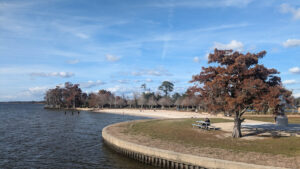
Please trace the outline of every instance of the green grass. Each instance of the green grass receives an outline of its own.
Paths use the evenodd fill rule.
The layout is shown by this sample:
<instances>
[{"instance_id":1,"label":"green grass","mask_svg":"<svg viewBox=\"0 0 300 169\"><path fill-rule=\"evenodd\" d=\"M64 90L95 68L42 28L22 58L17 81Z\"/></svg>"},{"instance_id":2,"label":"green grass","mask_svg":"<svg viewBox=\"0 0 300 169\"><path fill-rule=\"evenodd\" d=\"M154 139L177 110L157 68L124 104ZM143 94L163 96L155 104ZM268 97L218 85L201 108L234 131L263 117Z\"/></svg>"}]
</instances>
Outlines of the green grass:
<instances>
[{"instance_id":1,"label":"green grass","mask_svg":"<svg viewBox=\"0 0 300 169\"><path fill-rule=\"evenodd\" d=\"M192 128L192 123L200 119L179 119L175 120L152 120L130 124L127 127L126 133L136 135L143 135L148 136L153 139L159 139L171 142L174 142L182 144L186 146L207 147L218 148L225 149L233 151L250 152L255 152L275 154L281 154L289 156L296 156L300 155L300 138L298 137L267 138L260 140L254 140L234 139L230 137L219 138L217 135L222 135L225 133L222 131L209 131L198 129ZM228 122L231 120L219 119L211 119L211 123L224 122Z\"/></svg>"},{"instance_id":2,"label":"green grass","mask_svg":"<svg viewBox=\"0 0 300 169\"><path fill-rule=\"evenodd\" d=\"M274 122L274 117L269 117L261 116L263 117L255 116L244 116L244 118L252 120L254 120L266 122ZM300 124L300 117L288 117L288 120L290 124Z\"/></svg>"}]
</instances>

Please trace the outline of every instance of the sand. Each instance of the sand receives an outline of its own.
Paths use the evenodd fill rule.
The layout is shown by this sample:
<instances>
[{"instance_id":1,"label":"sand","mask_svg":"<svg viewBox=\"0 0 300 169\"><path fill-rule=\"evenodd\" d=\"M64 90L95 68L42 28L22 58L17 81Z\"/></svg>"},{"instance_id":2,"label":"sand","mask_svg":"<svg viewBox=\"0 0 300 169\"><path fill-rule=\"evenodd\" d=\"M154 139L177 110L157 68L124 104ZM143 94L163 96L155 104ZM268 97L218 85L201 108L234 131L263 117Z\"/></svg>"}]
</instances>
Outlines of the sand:
<instances>
[{"instance_id":1,"label":"sand","mask_svg":"<svg viewBox=\"0 0 300 169\"><path fill-rule=\"evenodd\" d=\"M212 118L218 118L222 117L225 118L224 116L220 115L213 115L206 113L187 112L183 111L169 110L160 110L162 109L156 110L150 110L130 109L94 109L93 111L95 112L104 113L121 114L135 116L141 116L153 118L207 118L205 117Z\"/></svg>"}]
</instances>

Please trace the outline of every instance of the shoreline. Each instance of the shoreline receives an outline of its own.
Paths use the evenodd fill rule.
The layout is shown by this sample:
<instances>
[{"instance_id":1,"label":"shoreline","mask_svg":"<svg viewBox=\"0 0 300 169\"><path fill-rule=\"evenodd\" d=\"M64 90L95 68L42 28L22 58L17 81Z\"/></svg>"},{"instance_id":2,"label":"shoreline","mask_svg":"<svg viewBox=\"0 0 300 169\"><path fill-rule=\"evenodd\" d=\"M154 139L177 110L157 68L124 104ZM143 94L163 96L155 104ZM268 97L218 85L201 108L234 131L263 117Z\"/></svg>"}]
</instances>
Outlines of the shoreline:
<instances>
[{"instance_id":1,"label":"shoreline","mask_svg":"<svg viewBox=\"0 0 300 169\"><path fill-rule=\"evenodd\" d=\"M207 118L205 117L212 118L216 118L233 119L233 116L229 117L225 116L221 113L217 114L212 114L204 112L181 111L174 110L156 109L137 109L131 108L133 109L125 108L102 108L104 109L96 108L76 108L73 110L86 111L90 111L98 113L106 113L124 115L137 116L141 116L153 118ZM273 117L273 115L257 114L245 114L245 116L256 117ZM291 114L292 115L287 115L287 117L300 117L300 113L299 115ZM250 120L253 121L257 121L255 120Z\"/></svg>"},{"instance_id":2,"label":"shoreline","mask_svg":"<svg viewBox=\"0 0 300 169\"><path fill-rule=\"evenodd\" d=\"M167 142L161 143L156 140L141 136L128 135L123 132L125 126L137 122L145 120L138 120L136 121L116 123L105 127L102 131L102 136L104 141L109 147L122 154L128 157L147 164L167 168L173 167L188 168L195 168L199 167L212 168L255 168L281 168L287 166L281 165L284 160L285 159L279 160L278 164L274 164L269 162L261 161L257 161L256 156L263 157L266 159L269 159L269 155L262 154L258 153L247 153L253 155L253 158L249 159L247 155L243 155L246 153L240 152L233 153L232 151L225 151L219 150L217 154L215 153L212 154L210 153L207 154L197 151L201 149L186 147L188 151L192 151L194 152L180 151L180 149L183 145L175 143L173 147ZM239 158L235 158L238 156L245 156L243 160ZM226 157L218 155L220 153L225 153ZM208 148L210 150L214 148ZM268 166L271 164L273 166Z\"/></svg>"}]
</instances>

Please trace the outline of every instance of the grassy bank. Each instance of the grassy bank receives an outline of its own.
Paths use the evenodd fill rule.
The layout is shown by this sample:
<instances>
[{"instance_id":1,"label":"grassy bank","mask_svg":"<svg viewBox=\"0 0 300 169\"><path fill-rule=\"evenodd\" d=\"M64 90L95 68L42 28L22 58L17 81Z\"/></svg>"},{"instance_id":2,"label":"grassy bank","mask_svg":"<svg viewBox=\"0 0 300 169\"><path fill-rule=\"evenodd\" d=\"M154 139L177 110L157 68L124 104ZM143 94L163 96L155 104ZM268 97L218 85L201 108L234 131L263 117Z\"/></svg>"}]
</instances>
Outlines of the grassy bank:
<instances>
[{"instance_id":1,"label":"grassy bank","mask_svg":"<svg viewBox=\"0 0 300 169\"><path fill-rule=\"evenodd\" d=\"M274 155L278 154L290 156L300 156L300 138L298 137L264 138L266 139L253 140L237 139L233 139L229 136L231 133L226 133L222 131L208 131L196 128L192 128L192 123L200 119L173 119L171 120L151 120L142 122L134 123L129 123L125 132L126 134L137 135L141 135L146 136L152 139L157 139L167 141L171 143L179 143L185 146L204 147L208 147L224 149L229 151L250 152L269 153ZM211 119L212 124L222 122L232 122L231 120L223 119Z\"/></svg>"}]
</instances>

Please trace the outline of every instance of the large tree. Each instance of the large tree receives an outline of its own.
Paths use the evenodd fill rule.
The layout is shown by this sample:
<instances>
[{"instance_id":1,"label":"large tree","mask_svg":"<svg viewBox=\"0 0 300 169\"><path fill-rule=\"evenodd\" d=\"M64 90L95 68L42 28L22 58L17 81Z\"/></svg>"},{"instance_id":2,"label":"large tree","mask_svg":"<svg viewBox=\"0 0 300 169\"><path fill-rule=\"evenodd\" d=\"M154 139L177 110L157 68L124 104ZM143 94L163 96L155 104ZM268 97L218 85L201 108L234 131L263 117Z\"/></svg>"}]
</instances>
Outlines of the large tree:
<instances>
[{"instance_id":1,"label":"large tree","mask_svg":"<svg viewBox=\"0 0 300 169\"><path fill-rule=\"evenodd\" d=\"M66 81L65 86L63 90L63 98L68 108L72 107L73 108L78 107L80 104L80 99L82 91L81 90L79 87L79 84L72 84L71 82L67 82Z\"/></svg>"},{"instance_id":2,"label":"large tree","mask_svg":"<svg viewBox=\"0 0 300 169\"><path fill-rule=\"evenodd\" d=\"M168 81L164 81L159 87L158 89L164 92L165 94L166 97L170 91L171 93L173 90L174 84Z\"/></svg>"},{"instance_id":3,"label":"large tree","mask_svg":"<svg viewBox=\"0 0 300 169\"><path fill-rule=\"evenodd\" d=\"M280 77L275 75L280 73L275 69L268 69L263 65L258 63L258 60L264 57L266 53L265 50L256 54L250 53L245 54L238 52L234 52L231 50L219 50L215 49L214 53L210 54L208 63L214 63L215 66L210 66L206 68L203 67L200 74L193 76L191 81L195 85L189 89L197 94L206 102L208 111L215 113L222 112L226 112L234 114L234 126L232 136L236 138L242 136L241 129L241 124L245 119L241 116L249 109L253 109L260 111L264 109L266 104L270 107L274 109L274 113L277 113L281 108L280 97L290 102L291 92L285 89L282 85Z\"/></svg>"},{"instance_id":4,"label":"large tree","mask_svg":"<svg viewBox=\"0 0 300 169\"><path fill-rule=\"evenodd\" d=\"M50 89L46 92L45 99L47 106L51 107L52 108L59 108L63 107L64 103L62 99L62 94L63 89L58 86L55 87L57 88L51 89Z\"/></svg>"}]
</instances>

